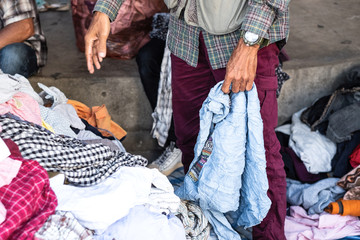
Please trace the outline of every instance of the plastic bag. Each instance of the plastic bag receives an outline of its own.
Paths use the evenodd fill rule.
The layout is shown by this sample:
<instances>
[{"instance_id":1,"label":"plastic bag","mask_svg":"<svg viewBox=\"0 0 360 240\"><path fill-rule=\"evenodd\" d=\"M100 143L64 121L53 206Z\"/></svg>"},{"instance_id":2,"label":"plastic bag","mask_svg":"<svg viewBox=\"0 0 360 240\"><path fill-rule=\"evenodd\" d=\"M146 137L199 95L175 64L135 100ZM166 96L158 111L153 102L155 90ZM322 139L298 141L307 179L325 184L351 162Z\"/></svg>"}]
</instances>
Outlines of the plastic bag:
<instances>
[{"instance_id":1,"label":"plastic bag","mask_svg":"<svg viewBox=\"0 0 360 240\"><path fill-rule=\"evenodd\" d=\"M130 59L134 57L142 46L143 46L150 40L149 33L151 31L152 17L155 13L168 11L166 6L162 0L125 0L122 5L115 20L110 24L111 30L107 42L107 57L122 59ZM73 21L76 38L76 45L80 51L84 52L85 48L84 36L92 20L92 12L96 3L96 0L71 0L72 14Z\"/></svg>"}]
</instances>

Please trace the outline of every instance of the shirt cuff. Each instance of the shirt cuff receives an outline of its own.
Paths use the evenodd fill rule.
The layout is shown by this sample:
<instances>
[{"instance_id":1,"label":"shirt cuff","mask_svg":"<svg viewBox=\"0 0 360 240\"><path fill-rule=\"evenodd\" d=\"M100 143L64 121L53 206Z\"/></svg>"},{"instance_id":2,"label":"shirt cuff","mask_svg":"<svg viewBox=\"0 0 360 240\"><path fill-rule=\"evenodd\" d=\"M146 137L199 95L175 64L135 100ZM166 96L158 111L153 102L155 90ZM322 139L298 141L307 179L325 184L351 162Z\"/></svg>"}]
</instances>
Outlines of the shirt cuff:
<instances>
[{"instance_id":1,"label":"shirt cuff","mask_svg":"<svg viewBox=\"0 0 360 240\"><path fill-rule=\"evenodd\" d=\"M24 13L17 15L8 19L4 19L3 21L4 27L13 23L17 22L30 18L35 18L36 16L35 12L24 12Z\"/></svg>"},{"instance_id":2,"label":"shirt cuff","mask_svg":"<svg viewBox=\"0 0 360 240\"><path fill-rule=\"evenodd\" d=\"M248 31L258 35L266 39L269 39L268 31L270 28L274 20L276 15L274 9L273 9L265 3L260 4L252 2L253 3L249 3L246 15L244 21L242 22L241 29L242 30Z\"/></svg>"},{"instance_id":3,"label":"shirt cuff","mask_svg":"<svg viewBox=\"0 0 360 240\"><path fill-rule=\"evenodd\" d=\"M104 0L105 1L100 0L99 2L98 0L94 8L93 12L97 11L100 12L105 13L109 18L112 23L115 20L119 10L123 2L123 0L108 1Z\"/></svg>"}]
</instances>

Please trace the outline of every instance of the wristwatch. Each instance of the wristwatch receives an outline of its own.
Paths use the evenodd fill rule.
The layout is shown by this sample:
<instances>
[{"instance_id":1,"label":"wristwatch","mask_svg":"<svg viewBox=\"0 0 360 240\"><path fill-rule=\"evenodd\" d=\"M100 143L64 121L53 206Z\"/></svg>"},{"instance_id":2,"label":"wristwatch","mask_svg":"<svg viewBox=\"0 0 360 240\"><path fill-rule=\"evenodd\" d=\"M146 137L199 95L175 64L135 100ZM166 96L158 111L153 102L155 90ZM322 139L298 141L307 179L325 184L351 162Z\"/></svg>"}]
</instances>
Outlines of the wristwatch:
<instances>
[{"instance_id":1,"label":"wristwatch","mask_svg":"<svg viewBox=\"0 0 360 240\"><path fill-rule=\"evenodd\" d=\"M248 46L252 46L257 44L258 45L262 46L263 41L264 43L264 38L263 38L258 35L251 32L246 31L242 30L241 33L240 37L243 38L244 43Z\"/></svg>"}]
</instances>

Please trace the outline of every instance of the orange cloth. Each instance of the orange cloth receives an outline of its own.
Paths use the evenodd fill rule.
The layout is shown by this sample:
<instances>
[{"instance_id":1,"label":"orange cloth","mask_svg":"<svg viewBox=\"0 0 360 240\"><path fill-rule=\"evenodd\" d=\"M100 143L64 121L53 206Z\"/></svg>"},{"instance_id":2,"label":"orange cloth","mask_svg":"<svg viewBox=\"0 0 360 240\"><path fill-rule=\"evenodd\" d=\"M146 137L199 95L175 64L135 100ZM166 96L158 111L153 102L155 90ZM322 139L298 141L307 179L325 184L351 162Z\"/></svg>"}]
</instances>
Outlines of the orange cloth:
<instances>
[{"instance_id":1,"label":"orange cloth","mask_svg":"<svg viewBox=\"0 0 360 240\"><path fill-rule=\"evenodd\" d=\"M347 215L356 216L360 216L360 200L344 200L342 199L335 202L331 202L324 210L329 213L332 214L339 214L343 216Z\"/></svg>"},{"instance_id":2,"label":"orange cloth","mask_svg":"<svg viewBox=\"0 0 360 240\"><path fill-rule=\"evenodd\" d=\"M125 137L127 133L125 130L113 121L112 122L111 117L105 105L99 106L94 106L90 108L84 104L78 101L69 99L67 103L72 105L76 110L79 117L86 120L89 124L95 127L99 128L98 130L105 136L113 136L106 131L100 129L104 129L105 129L111 132L117 139L121 139Z\"/></svg>"}]
</instances>

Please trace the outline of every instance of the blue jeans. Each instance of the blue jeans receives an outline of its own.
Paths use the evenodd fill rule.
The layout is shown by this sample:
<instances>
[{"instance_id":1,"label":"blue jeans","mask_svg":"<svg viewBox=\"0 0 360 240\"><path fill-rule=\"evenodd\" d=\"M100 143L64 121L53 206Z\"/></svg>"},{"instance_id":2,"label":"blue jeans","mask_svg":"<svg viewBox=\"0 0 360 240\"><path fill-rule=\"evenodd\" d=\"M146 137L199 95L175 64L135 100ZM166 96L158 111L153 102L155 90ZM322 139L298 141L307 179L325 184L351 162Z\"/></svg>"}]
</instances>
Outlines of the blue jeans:
<instances>
[{"instance_id":1,"label":"blue jeans","mask_svg":"<svg viewBox=\"0 0 360 240\"><path fill-rule=\"evenodd\" d=\"M27 78L35 74L38 70L37 59L36 54L34 49L24 43L15 43L6 46L0 50L0 69L4 72L12 75L19 74Z\"/></svg>"}]
</instances>

